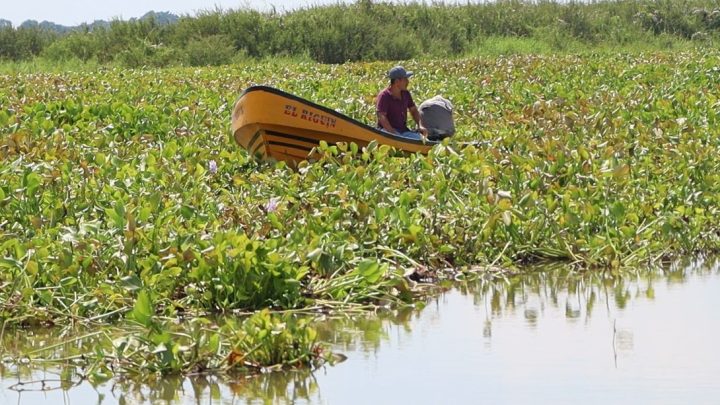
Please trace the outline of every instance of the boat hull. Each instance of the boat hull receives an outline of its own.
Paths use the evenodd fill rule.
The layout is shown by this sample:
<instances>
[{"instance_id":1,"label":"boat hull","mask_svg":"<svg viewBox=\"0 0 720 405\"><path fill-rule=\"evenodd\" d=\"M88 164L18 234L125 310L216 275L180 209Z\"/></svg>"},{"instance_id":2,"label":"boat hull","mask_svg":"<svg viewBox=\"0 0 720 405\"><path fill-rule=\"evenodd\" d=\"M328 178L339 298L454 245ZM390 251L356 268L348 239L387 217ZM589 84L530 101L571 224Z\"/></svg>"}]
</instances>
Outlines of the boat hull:
<instances>
[{"instance_id":1,"label":"boat hull","mask_svg":"<svg viewBox=\"0 0 720 405\"><path fill-rule=\"evenodd\" d=\"M354 143L362 147L374 141L411 153L427 153L436 142L403 138L376 129L335 111L273 88L264 86L253 86L244 91L234 106L232 117L232 131L235 141L252 155L262 159L284 161L294 167L301 161L312 159L313 150L322 140L332 145L339 142Z\"/></svg>"}]
</instances>

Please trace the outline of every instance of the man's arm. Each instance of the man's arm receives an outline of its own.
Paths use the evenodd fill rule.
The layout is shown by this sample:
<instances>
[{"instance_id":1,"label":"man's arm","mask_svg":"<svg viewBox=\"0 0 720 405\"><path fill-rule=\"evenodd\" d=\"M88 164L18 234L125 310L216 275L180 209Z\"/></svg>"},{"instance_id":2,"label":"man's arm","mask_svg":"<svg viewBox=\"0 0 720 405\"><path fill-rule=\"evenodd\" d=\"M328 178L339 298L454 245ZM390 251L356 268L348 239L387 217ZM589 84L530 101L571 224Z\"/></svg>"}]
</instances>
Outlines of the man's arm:
<instances>
[{"instance_id":1,"label":"man's arm","mask_svg":"<svg viewBox=\"0 0 720 405\"><path fill-rule=\"evenodd\" d=\"M388 132L395 134L398 134L398 130L397 132L391 125L385 113L381 112L376 113L378 117L378 121L383 129Z\"/></svg>"},{"instance_id":2,"label":"man's arm","mask_svg":"<svg viewBox=\"0 0 720 405\"><path fill-rule=\"evenodd\" d=\"M419 112L416 106L411 106L409 110L412 116L418 127L418 131L424 136L428 136L428 132L427 130L423 125L421 121L421 117Z\"/></svg>"}]
</instances>

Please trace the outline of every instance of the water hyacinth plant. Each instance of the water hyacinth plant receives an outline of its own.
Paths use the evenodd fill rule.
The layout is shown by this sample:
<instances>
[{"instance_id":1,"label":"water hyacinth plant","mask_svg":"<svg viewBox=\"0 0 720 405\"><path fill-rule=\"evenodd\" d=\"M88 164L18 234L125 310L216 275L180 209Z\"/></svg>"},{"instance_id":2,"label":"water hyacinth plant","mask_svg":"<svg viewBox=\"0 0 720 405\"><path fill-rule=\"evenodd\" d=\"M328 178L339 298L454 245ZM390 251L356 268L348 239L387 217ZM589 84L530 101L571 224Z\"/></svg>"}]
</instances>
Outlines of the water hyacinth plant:
<instances>
[{"instance_id":1,"label":"water hyacinth plant","mask_svg":"<svg viewBox=\"0 0 720 405\"><path fill-rule=\"evenodd\" d=\"M718 248L718 130L717 119L718 51L710 49L690 52L626 55L521 56L450 61L407 61L406 67L417 72L412 89L418 101L440 93L454 101L458 134L426 155L401 155L386 146L321 145L319 161L291 170L284 165L257 161L231 141L228 132L232 104L241 90L253 83L269 84L371 123L374 115L373 97L384 84L385 63L330 65L276 60L205 69L130 70L106 69L91 73L0 75L0 266L0 316L4 328L63 323L113 323L136 314L145 291L154 303L142 316L196 317L214 313L312 308L323 311L343 307L411 303L418 294L418 282L440 278L443 269L491 265L509 267L549 260L569 262L582 269L617 270L696 252L715 252ZM281 321L269 314L257 333ZM173 363L168 369L187 369Z\"/></svg>"},{"instance_id":2,"label":"water hyacinth plant","mask_svg":"<svg viewBox=\"0 0 720 405\"><path fill-rule=\"evenodd\" d=\"M180 323L160 319L153 316L148 294L141 294L129 316L133 322L120 325L71 330L41 339L29 339L30 345L10 343L28 331L6 332L0 338L6 350L3 365L21 367L34 364L44 367L59 366L74 368L73 374L94 383L102 382L116 375L132 378L198 374L247 374L301 368L314 369L323 364L335 362L337 357L332 355L325 345L319 342L315 329L309 326L310 318L299 319L291 315L276 316L264 309L242 320L227 318L218 323L204 318L196 318ZM61 338L69 332L72 338Z\"/></svg>"}]
</instances>

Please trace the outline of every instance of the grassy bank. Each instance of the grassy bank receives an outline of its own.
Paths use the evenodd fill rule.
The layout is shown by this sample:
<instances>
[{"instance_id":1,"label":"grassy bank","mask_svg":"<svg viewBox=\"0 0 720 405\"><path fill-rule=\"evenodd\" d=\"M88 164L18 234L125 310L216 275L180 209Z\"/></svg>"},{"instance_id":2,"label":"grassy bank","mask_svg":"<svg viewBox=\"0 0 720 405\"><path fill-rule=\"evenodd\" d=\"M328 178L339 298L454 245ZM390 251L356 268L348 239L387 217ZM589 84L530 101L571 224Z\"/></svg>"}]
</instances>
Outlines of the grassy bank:
<instances>
[{"instance_id":1,"label":"grassy bank","mask_svg":"<svg viewBox=\"0 0 720 405\"><path fill-rule=\"evenodd\" d=\"M660 51L678 47L687 49L697 45L712 46L716 43L720 27L720 15L716 2L707 0L655 1L550 2L505 1L459 5L425 4L391 4L361 0L354 3L308 8L285 13L246 10L208 11L182 18L175 24L161 25L152 19L128 22L115 21L107 28L83 29L65 34L56 34L37 28L0 28L0 60L17 62L37 59L42 64L85 63L131 67L152 66L156 67L186 65L197 66L226 64L251 59L274 57L302 58L325 63L422 58L456 58L465 56L528 53L559 53L593 49L651 50Z\"/></svg>"}]
</instances>

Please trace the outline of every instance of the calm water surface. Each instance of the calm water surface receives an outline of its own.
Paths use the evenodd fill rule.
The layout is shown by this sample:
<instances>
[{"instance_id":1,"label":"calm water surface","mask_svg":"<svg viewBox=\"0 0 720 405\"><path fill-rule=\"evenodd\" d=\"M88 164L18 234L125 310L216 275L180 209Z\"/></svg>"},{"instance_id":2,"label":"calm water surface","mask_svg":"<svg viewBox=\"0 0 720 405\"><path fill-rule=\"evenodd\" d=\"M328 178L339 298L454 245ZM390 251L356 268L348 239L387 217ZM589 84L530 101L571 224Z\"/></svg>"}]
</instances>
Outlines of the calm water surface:
<instances>
[{"instance_id":1,"label":"calm water surface","mask_svg":"<svg viewBox=\"0 0 720 405\"><path fill-rule=\"evenodd\" d=\"M697 263L662 271L644 272L617 277L597 274L577 274L561 269L542 271L504 281L479 281L452 289L429 301L423 309L400 311L385 315L326 321L317 325L324 339L349 358L340 364L311 372L279 373L234 381L219 378L169 379L157 384L110 382L94 387L87 383L64 390L18 392L11 387L19 381L48 380L46 388L59 387L57 372L20 370L0 365L0 404L114 404L118 403L203 404L282 403L372 404L423 403L534 403L720 404L720 313L720 268L717 264ZM25 389L42 388L39 384L26 384Z\"/></svg>"}]
</instances>

